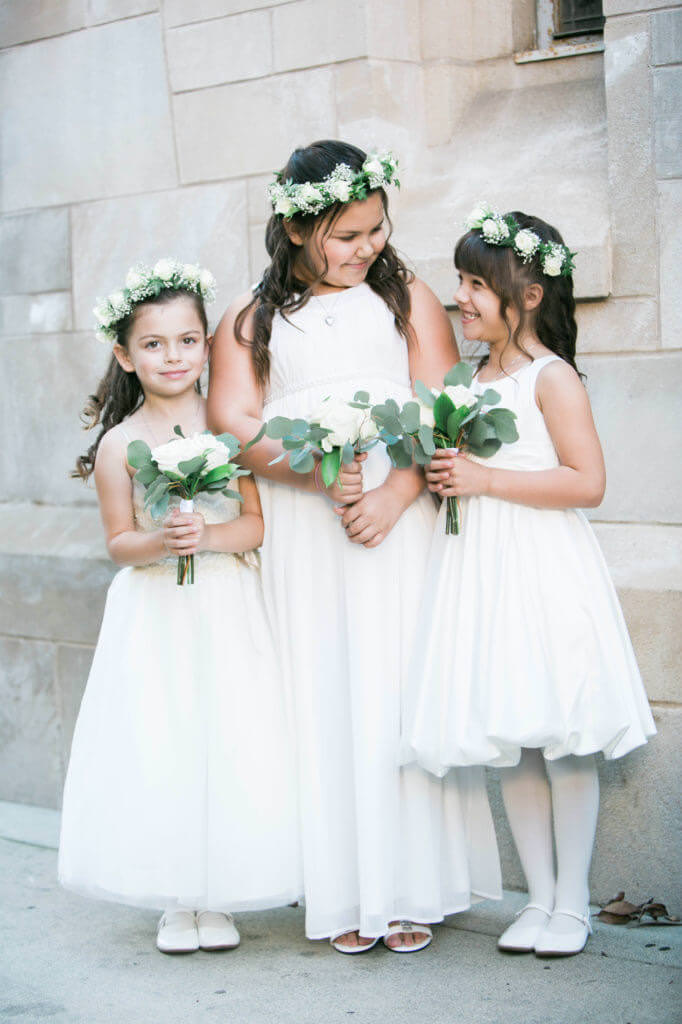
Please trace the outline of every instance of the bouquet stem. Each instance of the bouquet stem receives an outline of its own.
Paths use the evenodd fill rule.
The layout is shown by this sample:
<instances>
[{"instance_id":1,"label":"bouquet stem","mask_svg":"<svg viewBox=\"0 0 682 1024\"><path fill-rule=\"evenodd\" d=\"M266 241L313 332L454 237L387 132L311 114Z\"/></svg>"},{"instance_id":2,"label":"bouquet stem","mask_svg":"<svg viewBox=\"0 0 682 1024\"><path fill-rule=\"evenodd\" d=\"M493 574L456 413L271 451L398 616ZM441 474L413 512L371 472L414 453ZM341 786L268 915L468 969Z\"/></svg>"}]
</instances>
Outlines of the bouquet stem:
<instances>
[{"instance_id":1,"label":"bouquet stem","mask_svg":"<svg viewBox=\"0 0 682 1024\"><path fill-rule=\"evenodd\" d=\"M178 557L177 580L177 585L194 584L194 554L187 556L182 555ZM179 509L181 513L192 513L194 510L193 499L181 499Z\"/></svg>"},{"instance_id":2,"label":"bouquet stem","mask_svg":"<svg viewBox=\"0 0 682 1024\"><path fill-rule=\"evenodd\" d=\"M446 519L446 534L451 535L458 535L460 532L460 516L458 499L451 496L446 499L447 504Z\"/></svg>"}]
</instances>

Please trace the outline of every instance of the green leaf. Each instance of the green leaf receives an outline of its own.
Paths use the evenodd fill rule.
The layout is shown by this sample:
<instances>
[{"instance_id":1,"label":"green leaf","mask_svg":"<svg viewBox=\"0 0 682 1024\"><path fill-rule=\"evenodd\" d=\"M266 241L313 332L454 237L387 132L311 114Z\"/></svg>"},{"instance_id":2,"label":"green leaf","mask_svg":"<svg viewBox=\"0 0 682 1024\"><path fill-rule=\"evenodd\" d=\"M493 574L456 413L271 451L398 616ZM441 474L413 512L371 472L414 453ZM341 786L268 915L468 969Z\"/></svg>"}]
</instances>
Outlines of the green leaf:
<instances>
[{"instance_id":1,"label":"green leaf","mask_svg":"<svg viewBox=\"0 0 682 1024\"><path fill-rule=\"evenodd\" d=\"M456 408L450 415L447 421L447 434L454 442L457 438L463 421L466 417L468 412L468 407Z\"/></svg>"},{"instance_id":2,"label":"green leaf","mask_svg":"<svg viewBox=\"0 0 682 1024\"><path fill-rule=\"evenodd\" d=\"M242 449L242 454L249 450L253 446L259 442L262 439L266 432L266 423L263 423L257 434L249 441L246 443Z\"/></svg>"},{"instance_id":3,"label":"green leaf","mask_svg":"<svg viewBox=\"0 0 682 1024\"><path fill-rule=\"evenodd\" d=\"M311 425L308 436L309 442L319 445L322 439L327 436L331 432L329 429L320 427L317 425Z\"/></svg>"},{"instance_id":4,"label":"green leaf","mask_svg":"<svg viewBox=\"0 0 682 1024\"><path fill-rule=\"evenodd\" d=\"M397 468L406 468L410 466L412 462L411 454L406 451L402 439L400 439L394 444L387 447L387 451L393 465Z\"/></svg>"},{"instance_id":5,"label":"green leaf","mask_svg":"<svg viewBox=\"0 0 682 1024\"><path fill-rule=\"evenodd\" d=\"M364 391L359 391L355 393L353 400L356 403L361 403L366 406L370 400L370 396L368 392Z\"/></svg>"},{"instance_id":6,"label":"green leaf","mask_svg":"<svg viewBox=\"0 0 682 1024\"><path fill-rule=\"evenodd\" d=\"M305 420L301 418L298 418L291 421L291 428L289 432L292 436L296 436L304 438L309 434L310 424Z\"/></svg>"},{"instance_id":7,"label":"green leaf","mask_svg":"<svg viewBox=\"0 0 682 1024\"><path fill-rule=\"evenodd\" d=\"M445 375L444 382L445 386L453 386L462 385L466 387L470 387L473 376L473 369L470 364L460 361L453 366Z\"/></svg>"},{"instance_id":8,"label":"green leaf","mask_svg":"<svg viewBox=\"0 0 682 1024\"><path fill-rule=\"evenodd\" d=\"M443 393L436 399L434 406L434 417L436 425L445 433L447 430L447 425L448 417L453 413L455 406L447 394Z\"/></svg>"},{"instance_id":9,"label":"green leaf","mask_svg":"<svg viewBox=\"0 0 682 1024\"><path fill-rule=\"evenodd\" d=\"M417 441L414 451L414 459L417 464L422 465L426 465L431 461L433 453L429 454L426 452L421 443Z\"/></svg>"},{"instance_id":10,"label":"green leaf","mask_svg":"<svg viewBox=\"0 0 682 1024\"><path fill-rule=\"evenodd\" d=\"M427 386L421 381L417 380L414 385L414 389L418 397L422 403L430 408L434 407L435 400L435 396Z\"/></svg>"},{"instance_id":11,"label":"green leaf","mask_svg":"<svg viewBox=\"0 0 682 1024\"><path fill-rule=\"evenodd\" d=\"M321 474L325 487L331 487L338 478L341 462L341 449L336 447L330 452L325 452L322 458L321 465Z\"/></svg>"},{"instance_id":12,"label":"green leaf","mask_svg":"<svg viewBox=\"0 0 682 1024\"><path fill-rule=\"evenodd\" d=\"M217 481L232 477L234 472L234 467L229 464L224 464L226 465L216 467L204 476L202 478L202 484L206 485Z\"/></svg>"},{"instance_id":13,"label":"green leaf","mask_svg":"<svg viewBox=\"0 0 682 1024\"><path fill-rule=\"evenodd\" d=\"M477 448L485 444L486 440L495 439L496 432L493 424L487 422L484 416L480 416L472 421L466 433L466 445L473 451Z\"/></svg>"},{"instance_id":14,"label":"green leaf","mask_svg":"<svg viewBox=\"0 0 682 1024\"><path fill-rule=\"evenodd\" d=\"M180 425L175 425L174 428L174 433L181 438L184 438L185 436L182 431L182 429Z\"/></svg>"},{"instance_id":15,"label":"green leaf","mask_svg":"<svg viewBox=\"0 0 682 1024\"><path fill-rule=\"evenodd\" d=\"M313 455L309 448L304 447L292 453L290 457L290 466L292 470L298 473L307 473L313 470L315 464L315 460Z\"/></svg>"},{"instance_id":16,"label":"green leaf","mask_svg":"<svg viewBox=\"0 0 682 1024\"><path fill-rule=\"evenodd\" d=\"M486 405L490 406L495 405L500 402L500 395L496 390L488 388L484 392L479 399L481 405Z\"/></svg>"},{"instance_id":17,"label":"green leaf","mask_svg":"<svg viewBox=\"0 0 682 1024\"><path fill-rule=\"evenodd\" d=\"M164 517L168 511L169 501L169 495L167 493L151 506L151 514L153 519L160 519Z\"/></svg>"},{"instance_id":18,"label":"green leaf","mask_svg":"<svg viewBox=\"0 0 682 1024\"><path fill-rule=\"evenodd\" d=\"M283 460L287 457L287 453L288 452L284 451L267 464L271 466L277 464Z\"/></svg>"},{"instance_id":19,"label":"green leaf","mask_svg":"<svg viewBox=\"0 0 682 1024\"><path fill-rule=\"evenodd\" d=\"M433 456L436 450L433 438L433 428L426 425L420 425L418 432L418 437L421 448L426 456L428 456L428 461Z\"/></svg>"},{"instance_id":20,"label":"green leaf","mask_svg":"<svg viewBox=\"0 0 682 1024\"><path fill-rule=\"evenodd\" d=\"M127 461L133 468L140 469L144 466L150 464L152 460L151 451L148 445L143 440L135 440L128 445L127 452Z\"/></svg>"},{"instance_id":21,"label":"green leaf","mask_svg":"<svg viewBox=\"0 0 682 1024\"><path fill-rule=\"evenodd\" d=\"M144 465L135 473L135 478L138 482L146 487L150 485L157 477L160 473L157 466L151 463Z\"/></svg>"},{"instance_id":22,"label":"green leaf","mask_svg":"<svg viewBox=\"0 0 682 1024\"><path fill-rule=\"evenodd\" d=\"M267 436L273 439L280 439L291 433L292 420L286 417L278 416L270 420L265 424Z\"/></svg>"},{"instance_id":23,"label":"green leaf","mask_svg":"<svg viewBox=\"0 0 682 1024\"><path fill-rule=\"evenodd\" d=\"M498 439L504 443L512 443L518 440L518 433L515 422L517 416L511 410L505 409L494 409L486 413L484 418L493 425Z\"/></svg>"},{"instance_id":24,"label":"green leaf","mask_svg":"<svg viewBox=\"0 0 682 1024\"><path fill-rule=\"evenodd\" d=\"M223 493L224 493L225 497L231 498L243 503L244 500L242 495L239 492L226 488Z\"/></svg>"},{"instance_id":25,"label":"green leaf","mask_svg":"<svg viewBox=\"0 0 682 1024\"><path fill-rule=\"evenodd\" d=\"M188 460L178 463L178 468L183 475L187 477L201 471L207 463L206 457L200 455Z\"/></svg>"},{"instance_id":26,"label":"green leaf","mask_svg":"<svg viewBox=\"0 0 682 1024\"><path fill-rule=\"evenodd\" d=\"M156 481L148 488L145 497L145 506L151 506L158 502L162 496L168 493L170 486L170 482L161 473Z\"/></svg>"},{"instance_id":27,"label":"green leaf","mask_svg":"<svg viewBox=\"0 0 682 1024\"><path fill-rule=\"evenodd\" d=\"M400 416L400 421L403 428L404 432L411 435L417 433L420 423L420 408L418 403L414 401L408 401L403 407Z\"/></svg>"},{"instance_id":28,"label":"green leaf","mask_svg":"<svg viewBox=\"0 0 682 1024\"><path fill-rule=\"evenodd\" d=\"M355 453L353 445L348 442L343 446L341 453L341 459L342 463L348 465L354 461Z\"/></svg>"},{"instance_id":29,"label":"green leaf","mask_svg":"<svg viewBox=\"0 0 682 1024\"><path fill-rule=\"evenodd\" d=\"M227 447L232 458L240 449L240 444L238 439L232 434L226 432L216 436L216 440L219 441Z\"/></svg>"},{"instance_id":30,"label":"green leaf","mask_svg":"<svg viewBox=\"0 0 682 1024\"><path fill-rule=\"evenodd\" d=\"M285 451L293 451L305 447L307 444L306 439L298 437L288 436L282 439L282 445Z\"/></svg>"},{"instance_id":31,"label":"green leaf","mask_svg":"<svg viewBox=\"0 0 682 1024\"><path fill-rule=\"evenodd\" d=\"M471 453L483 458L488 458L495 454L500 449L502 442L496 438L488 438L479 444L471 444L468 440L466 446L466 450L470 451Z\"/></svg>"}]
</instances>

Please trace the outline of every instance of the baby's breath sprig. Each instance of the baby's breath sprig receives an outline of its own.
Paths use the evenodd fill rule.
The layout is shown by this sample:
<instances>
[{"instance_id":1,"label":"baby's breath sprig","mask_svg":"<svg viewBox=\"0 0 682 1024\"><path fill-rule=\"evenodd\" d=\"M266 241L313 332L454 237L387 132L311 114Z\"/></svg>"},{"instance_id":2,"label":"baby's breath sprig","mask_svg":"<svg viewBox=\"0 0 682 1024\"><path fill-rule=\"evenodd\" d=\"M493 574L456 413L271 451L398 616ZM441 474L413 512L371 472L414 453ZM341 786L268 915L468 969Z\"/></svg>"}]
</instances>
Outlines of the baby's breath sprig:
<instances>
[{"instance_id":1,"label":"baby's breath sprig","mask_svg":"<svg viewBox=\"0 0 682 1024\"><path fill-rule=\"evenodd\" d=\"M287 220L298 214L316 214L338 202L344 203L365 199L370 191L392 184L399 188L400 183L397 177L398 160L391 152L369 154L364 162L360 171L356 173L345 163L338 164L323 181L296 183L290 180L282 181L280 174L268 187L268 195L275 215L280 215Z\"/></svg>"}]
</instances>

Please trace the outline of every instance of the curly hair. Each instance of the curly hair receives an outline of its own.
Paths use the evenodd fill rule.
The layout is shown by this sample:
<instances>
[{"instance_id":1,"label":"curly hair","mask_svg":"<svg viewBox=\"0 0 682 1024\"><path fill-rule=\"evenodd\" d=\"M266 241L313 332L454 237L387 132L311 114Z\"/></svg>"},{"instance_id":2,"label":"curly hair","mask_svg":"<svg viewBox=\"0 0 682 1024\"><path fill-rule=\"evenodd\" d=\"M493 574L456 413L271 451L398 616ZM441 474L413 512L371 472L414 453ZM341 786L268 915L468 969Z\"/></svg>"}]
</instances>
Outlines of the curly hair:
<instances>
[{"instance_id":1,"label":"curly hair","mask_svg":"<svg viewBox=\"0 0 682 1024\"><path fill-rule=\"evenodd\" d=\"M87 431L101 423L101 430L86 452L77 458L75 467L69 476L86 481L94 471L96 455L103 436L133 413L144 402L144 394L139 380L135 371L125 371L112 353L107 369L94 394L90 394L80 417ZM129 335L140 308L153 304L164 304L180 296L188 296L194 304L205 334L209 331L203 299L193 291L169 288L163 290L155 297L146 299L135 307L129 315L116 324L117 344L127 350ZM201 388L198 380L195 387L200 394Z\"/></svg>"},{"instance_id":2,"label":"curly hair","mask_svg":"<svg viewBox=\"0 0 682 1024\"><path fill-rule=\"evenodd\" d=\"M327 271L326 261L321 271L314 267L304 247L294 245L285 228L282 217L272 214L266 228L266 248L271 261L248 304L236 316L235 333L238 342L249 348L257 381L262 387L267 382L270 368L270 339L273 317L278 310L285 317L304 306L311 296L313 287L321 281ZM414 277L388 241L368 271L365 281L384 301L394 316L397 329L409 345L414 341L409 321L411 308L409 286ZM368 155L354 145L334 140L322 140L294 151L280 173L281 179L300 183L323 180L342 162L348 165L358 173ZM328 236L347 204L339 202L317 214L298 214L291 218L290 224L306 240L310 239L321 224L324 238ZM386 194L383 189L376 189L380 195L386 219L391 228ZM244 325L249 313L253 313L251 335L245 333ZM307 273L309 284L296 275L296 269L302 267Z\"/></svg>"},{"instance_id":3,"label":"curly hair","mask_svg":"<svg viewBox=\"0 0 682 1024\"><path fill-rule=\"evenodd\" d=\"M559 356L578 372L575 361L577 330L572 276L549 276L543 273L538 261L534 259L524 264L511 247L493 246L484 240L479 230L471 230L461 237L455 247L454 260L457 269L483 278L500 299L500 311L508 329L508 343L514 344L525 353L520 339L524 331L531 327L545 347ZM560 233L553 227L539 218L514 210L512 214L521 228L532 230L543 240L564 244ZM524 289L531 284L539 284L543 290L543 298L536 310L524 311ZM508 312L512 308L519 313L519 324L512 330ZM487 360L486 355L479 365L484 365Z\"/></svg>"}]
</instances>

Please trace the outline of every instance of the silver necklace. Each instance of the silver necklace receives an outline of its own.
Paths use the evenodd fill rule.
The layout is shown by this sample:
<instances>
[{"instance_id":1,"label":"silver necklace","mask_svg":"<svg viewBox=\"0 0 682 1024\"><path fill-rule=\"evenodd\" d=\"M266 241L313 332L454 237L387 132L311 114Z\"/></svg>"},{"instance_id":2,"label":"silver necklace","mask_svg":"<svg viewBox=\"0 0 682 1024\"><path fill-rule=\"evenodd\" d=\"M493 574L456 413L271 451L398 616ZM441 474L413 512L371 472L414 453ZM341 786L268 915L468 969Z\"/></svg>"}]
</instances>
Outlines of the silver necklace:
<instances>
[{"instance_id":1,"label":"silver necklace","mask_svg":"<svg viewBox=\"0 0 682 1024\"><path fill-rule=\"evenodd\" d=\"M327 307L322 301L319 295L315 294L313 298L317 299L324 313L323 322L330 327L335 326L336 318L332 311L339 300L343 292L339 292L336 296L331 308Z\"/></svg>"},{"instance_id":2,"label":"silver necklace","mask_svg":"<svg viewBox=\"0 0 682 1024\"><path fill-rule=\"evenodd\" d=\"M155 445L158 445L166 442L159 442L159 441L146 416L144 410L144 402L140 409L140 410L143 421L149 432ZM197 404L193 418L190 424L190 434L196 425L201 407L201 397L197 393Z\"/></svg>"}]
</instances>

